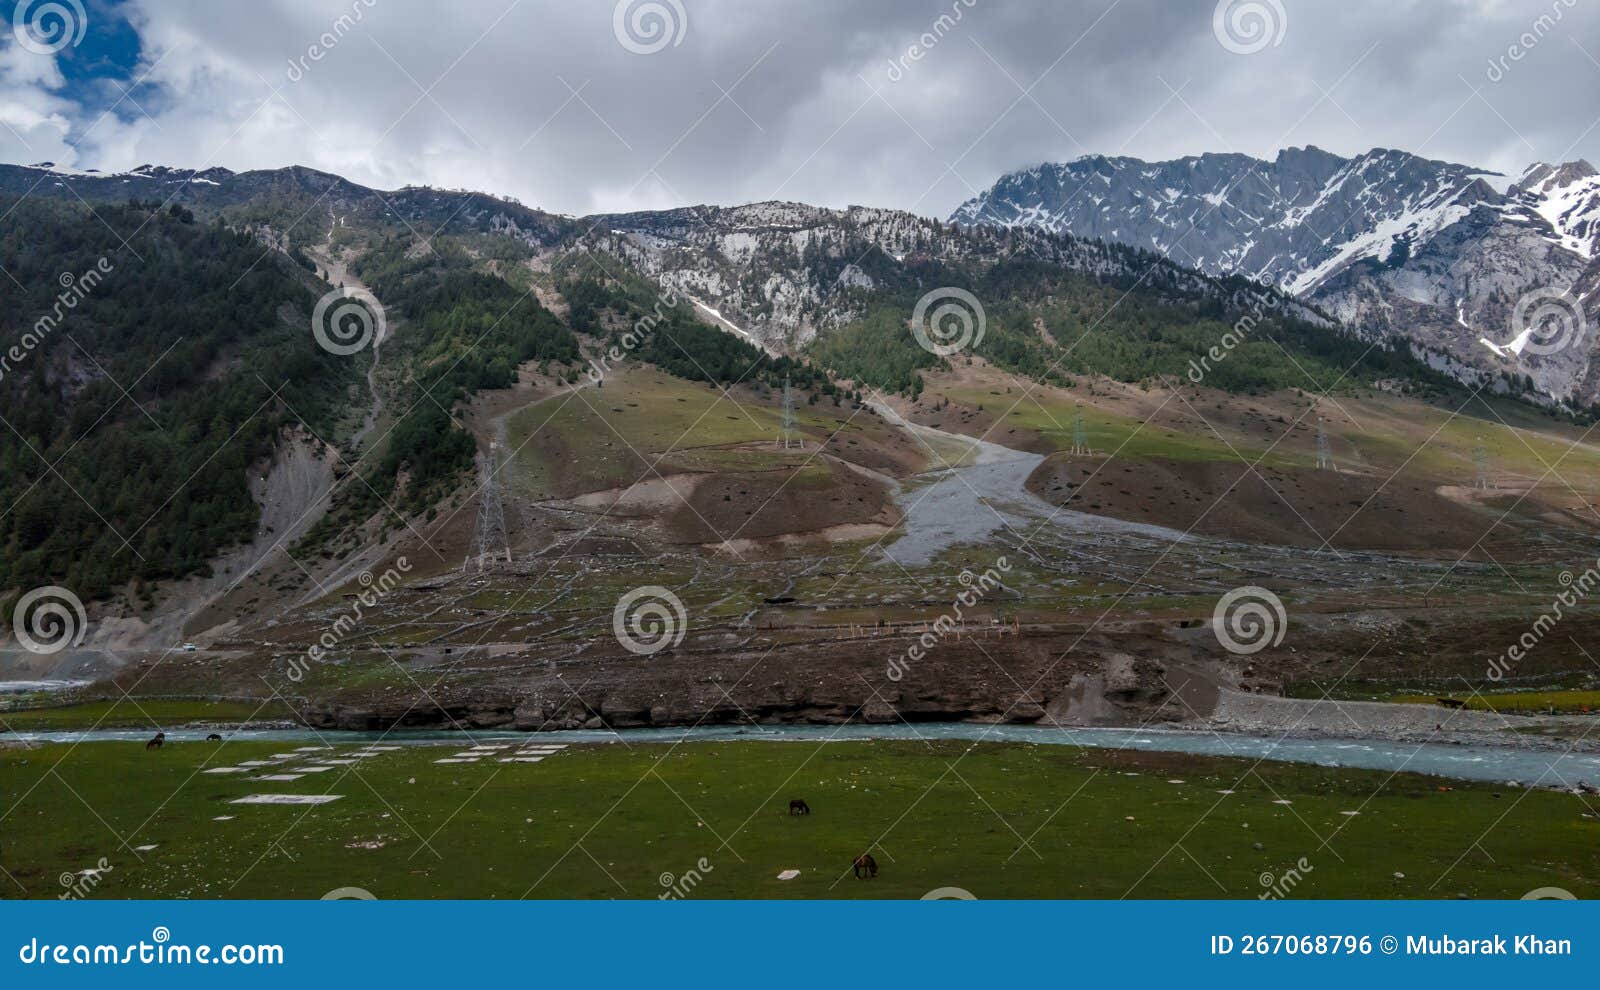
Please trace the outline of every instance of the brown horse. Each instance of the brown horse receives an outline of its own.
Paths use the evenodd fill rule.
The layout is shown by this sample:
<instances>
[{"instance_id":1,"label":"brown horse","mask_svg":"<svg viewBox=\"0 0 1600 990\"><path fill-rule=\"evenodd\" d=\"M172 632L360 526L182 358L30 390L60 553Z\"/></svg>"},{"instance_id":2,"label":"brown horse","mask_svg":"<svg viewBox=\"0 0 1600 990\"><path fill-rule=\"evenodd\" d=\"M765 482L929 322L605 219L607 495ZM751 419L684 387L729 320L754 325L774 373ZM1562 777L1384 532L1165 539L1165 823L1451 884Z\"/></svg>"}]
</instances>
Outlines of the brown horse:
<instances>
[{"instance_id":1,"label":"brown horse","mask_svg":"<svg viewBox=\"0 0 1600 990\"><path fill-rule=\"evenodd\" d=\"M876 861L870 853L863 853L855 859L853 865L856 878L866 878L871 879L877 877L878 869Z\"/></svg>"},{"instance_id":2,"label":"brown horse","mask_svg":"<svg viewBox=\"0 0 1600 990\"><path fill-rule=\"evenodd\" d=\"M160 731L150 740L146 743L146 750L159 749L164 745L165 735L164 731Z\"/></svg>"},{"instance_id":3,"label":"brown horse","mask_svg":"<svg viewBox=\"0 0 1600 990\"><path fill-rule=\"evenodd\" d=\"M791 816L796 815L808 815L811 813L808 804L802 799L794 799L789 802L789 813Z\"/></svg>"}]
</instances>

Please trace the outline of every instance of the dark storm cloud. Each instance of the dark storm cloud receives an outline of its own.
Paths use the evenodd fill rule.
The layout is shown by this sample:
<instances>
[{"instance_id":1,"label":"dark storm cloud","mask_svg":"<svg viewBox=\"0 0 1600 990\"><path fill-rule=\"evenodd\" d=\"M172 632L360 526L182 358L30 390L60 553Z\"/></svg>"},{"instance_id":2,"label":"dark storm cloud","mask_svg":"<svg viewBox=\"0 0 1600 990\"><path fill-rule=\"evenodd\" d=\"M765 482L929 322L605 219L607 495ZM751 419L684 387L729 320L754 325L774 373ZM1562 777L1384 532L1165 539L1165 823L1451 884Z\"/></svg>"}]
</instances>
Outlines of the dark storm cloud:
<instances>
[{"instance_id":1,"label":"dark storm cloud","mask_svg":"<svg viewBox=\"0 0 1600 990\"><path fill-rule=\"evenodd\" d=\"M0 147L8 161L54 160L108 169L153 162L245 168L305 163L378 185L424 182L510 194L545 208L573 213L780 198L835 205L865 202L941 215L1008 169L1096 152L1159 158L1214 150L1270 155L1283 146L1315 144L1347 155L1383 145L1515 172L1532 160L1594 156L1600 148L1600 15L1588 0L1536 0L1524 3L1238 0L1223 9L1224 39L1213 30L1217 3L1147 0L1005 3L994 0L821 0L804 4L743 0L635 0L623 8L620 36L614 1L461 0L452 4L372 0L219 4L197 0L135 0L123 8L142 40L139 110L125 103L99 123L100 94L80 93L43 57L9 45L0 56Z\"/></svg>"}]
</instances>

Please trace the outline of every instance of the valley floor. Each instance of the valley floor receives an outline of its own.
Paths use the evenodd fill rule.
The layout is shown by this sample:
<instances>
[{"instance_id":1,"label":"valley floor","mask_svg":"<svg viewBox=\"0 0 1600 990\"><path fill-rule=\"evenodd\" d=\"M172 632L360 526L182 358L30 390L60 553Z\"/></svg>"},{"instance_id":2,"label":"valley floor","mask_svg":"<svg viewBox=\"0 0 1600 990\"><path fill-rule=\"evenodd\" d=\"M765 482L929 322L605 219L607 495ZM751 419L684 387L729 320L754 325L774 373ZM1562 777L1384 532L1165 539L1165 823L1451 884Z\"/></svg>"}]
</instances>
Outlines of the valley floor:
<instances>
[{"instance_id":1,"label":"valley floor","mask_svg":"<svg viewBox=\"0 0 1600 990\"><path fill-rule=\"evenodd\" d=\"M0 750L0 791L9 794L0 881L7 897L314 898L355 888L380 898L917 898L954 887L980 898L1517 898L1537 888L1559 887L1581 898L1600 895L1600 821L1590 797L1430 778L1276 763L1051 746L941 742L731 743L548 745L531 736L526 743L385 746L381 744L174 743L149 753L138 743L93 743ZM237 802L246 795L336 795L320 806ZM881 869L874 881L852 876L852 859L869 850ZM812 814L790 816L789 800L804 799Z\"/></svg>"}]
</instances>

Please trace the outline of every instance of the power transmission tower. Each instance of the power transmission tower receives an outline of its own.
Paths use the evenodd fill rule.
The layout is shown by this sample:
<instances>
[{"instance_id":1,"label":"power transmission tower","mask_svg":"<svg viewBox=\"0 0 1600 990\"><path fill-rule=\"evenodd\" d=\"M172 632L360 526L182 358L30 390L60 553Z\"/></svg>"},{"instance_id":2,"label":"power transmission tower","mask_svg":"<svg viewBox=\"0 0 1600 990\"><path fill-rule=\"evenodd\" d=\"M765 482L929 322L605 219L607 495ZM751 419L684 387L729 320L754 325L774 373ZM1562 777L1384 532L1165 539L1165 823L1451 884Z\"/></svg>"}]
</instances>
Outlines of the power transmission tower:
<instances>
[{"instance_id":1,"label":"power transmission tower","mask_svg":"<svg viewBox=\"0 0 1600 990\"><path fill-rule=\"evenodd\" d=\"M786 378L784 384L782 414L782 430L779 442L782 449L789 449L793 447L804 449L804 443L798 432L794 407L794 397L789 378Z\"/></svg>"},{"instance_id":2,"label":"power transmission tower","mask_svg":"<svg viewBox=\"0 0 1600 990\"><path fill-rule=\"evenodd\" d=\"M491 563L498 563L503 552L505 563L510 564L512 560L502 503L497 485L499 466L499 444L492 444L489 454L479 456L480 494L476 536L476 555L468 560L468 571L475 559L478 573L484 573Z\"/></svg>"},{"instance_id":3,"label":"power transmission tower","mask_svg":"<svg viewBox=\"0 0 1600 990\"><path fill-rule=\"evenodd\" d=\"M1480 443L1472 450L1472 455L1475 466L1475 487L1484 490L1492 489L1493 485L1490 478L1488 452Z\"/></svg>"},{"instance_id":4,"label":"power transmission tower","mask_svg":"<svg viewBox=\"0 0 1600 990\"><path fill-rule=\"evenodd\" d=\"M1086 427L1080 405L1075 405L1075 413L1073 431L1073 440L1071 453L1075 455L1085 455L1090 453L1088 443Z\"/></svg>"}]
</instances>

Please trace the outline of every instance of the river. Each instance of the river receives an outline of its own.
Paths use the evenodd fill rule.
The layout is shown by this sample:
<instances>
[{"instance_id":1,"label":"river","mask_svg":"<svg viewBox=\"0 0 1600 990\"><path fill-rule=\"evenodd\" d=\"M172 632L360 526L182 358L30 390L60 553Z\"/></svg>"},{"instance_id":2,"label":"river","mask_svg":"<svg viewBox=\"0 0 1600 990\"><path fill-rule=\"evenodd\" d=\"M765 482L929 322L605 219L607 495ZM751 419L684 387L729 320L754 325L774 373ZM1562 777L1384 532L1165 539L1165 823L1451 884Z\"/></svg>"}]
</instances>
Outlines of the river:
<instances>
[{"instance_id":1,"label":"river","mask_svg":"<svg viewBox=\"0 0 1600 990\"><path fill-rule=\"evenodd\" d=\"M815 743L881 740L944 740L1074 746L1272 760L1329 767L1415 773L1475 781L1517 782L1525 786L1568 786L1580 781L1600 781L1600 754L1474 744L1414 744L1370 740L1281 738L1173 729L1067 728L959 723L929 723L916 725L699 727L625 730L621 733L596 730L553 731L533 734L507 731L444 732L440 731L342 732L321 733L310 729L253 729L224 732L229 740L337 744L383 742L414 745L512 740L523 742L582 743L775 742ZM0 741L57 742L145 742L150 730L89 730L0 733ZM168 741L201 741L213 729L203 728L168 730Z\"/></svg>"}]
</instances>

